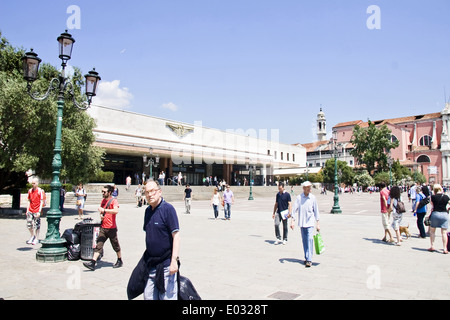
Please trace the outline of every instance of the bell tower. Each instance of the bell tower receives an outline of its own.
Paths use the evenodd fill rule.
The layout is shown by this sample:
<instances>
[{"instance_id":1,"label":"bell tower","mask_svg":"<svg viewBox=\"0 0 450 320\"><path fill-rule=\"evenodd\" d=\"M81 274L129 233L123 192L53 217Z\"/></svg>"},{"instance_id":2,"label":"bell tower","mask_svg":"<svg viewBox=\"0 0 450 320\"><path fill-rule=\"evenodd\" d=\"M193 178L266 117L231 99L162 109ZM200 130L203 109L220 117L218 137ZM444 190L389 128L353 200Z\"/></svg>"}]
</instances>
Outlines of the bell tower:
<instances>
[{"instance_id":1,"label":"bell tower","mask_svg":"<svg viewBox=\"0 0 450 320\"><path fill-rule=\"evenodd\" d=\"M318 141L325 141L326 139L327 134L326 129L326 120L325 115L321 106L320 111L317 116L317 135Z\"/></svg>"}]
</instances>

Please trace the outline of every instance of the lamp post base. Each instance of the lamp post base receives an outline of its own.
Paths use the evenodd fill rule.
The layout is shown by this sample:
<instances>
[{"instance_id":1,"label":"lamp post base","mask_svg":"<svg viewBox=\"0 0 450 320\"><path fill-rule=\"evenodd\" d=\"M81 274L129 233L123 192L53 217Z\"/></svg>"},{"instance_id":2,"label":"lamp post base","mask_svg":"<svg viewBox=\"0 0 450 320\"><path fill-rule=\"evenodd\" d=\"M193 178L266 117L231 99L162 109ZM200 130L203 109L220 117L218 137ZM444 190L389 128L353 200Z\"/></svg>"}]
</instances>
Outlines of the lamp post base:
<instances>
[{"instance_id":1,"label":"lamp post base","mask_svg":"<svg viewBox=\"0 0 450 320\"><path fill-rule=\"evenodd\" d=\"M58 241L52 241L42 240L41 242L42 246L36 254L36 260L39 262L48 263L52 263L63 262L67 260L67 249L65 246L66 241L63 238Z\"/></svg>"},{"instance_id":2,"label":"lamp post base","mask_svg":"<svg viewBox=\"0 0 450 320\"><path fill-rule=\"evenodd\" d=\"M332 210L331 211L332 214L341 214L342 212L342 211L339 206L333 206Z\"/></svg>"}]
</instances>

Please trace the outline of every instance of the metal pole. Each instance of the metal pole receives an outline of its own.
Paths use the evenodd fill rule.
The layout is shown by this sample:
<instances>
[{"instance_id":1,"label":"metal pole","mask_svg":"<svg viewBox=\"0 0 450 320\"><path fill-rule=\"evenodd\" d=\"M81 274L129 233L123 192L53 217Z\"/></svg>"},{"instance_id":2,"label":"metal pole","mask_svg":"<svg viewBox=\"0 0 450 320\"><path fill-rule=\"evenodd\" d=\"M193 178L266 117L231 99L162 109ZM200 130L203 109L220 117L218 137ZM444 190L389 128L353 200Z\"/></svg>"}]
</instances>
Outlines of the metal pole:
<instances>
[{"instance_id":1,"label":"metal pole","mask_svg":"<svg viewBox=\"0 0 450 320\"><path fill-rule=\"evenodd\" d=\"M67 249L65 246L66 241L60 237L60 233L59 231L62 214L59 207L61 182L60 184L60 175L62 164L61 154L62 150L61 145L63 112L64 106L64 89L65 81L63 72L60 83L60 89L59 98L57 104L57 121L54 154L52 165L53 173L53 179L51 185L51 202L50 209L47 213L46 217L47 217L48 228L45 240L41 241L42 246L35 255L38 262L61 262L67 260Z\"/></svg>"},{"instance_id":2,"label":"metal pole","mask_svg":"<svg viewBox=\"0 0 450 320\"><path fill-rule=\"evenodd\" d=\"M343 212L342 211L339 205L339 196L338 192L339 192L337 166L338 168L337 161L337 146L335 146L334 154L335 158L335 169L334 178L335 184L334 189L334 205L331 211L331 213L335 214L339 214Z\"/></svg>"}]
</instances>

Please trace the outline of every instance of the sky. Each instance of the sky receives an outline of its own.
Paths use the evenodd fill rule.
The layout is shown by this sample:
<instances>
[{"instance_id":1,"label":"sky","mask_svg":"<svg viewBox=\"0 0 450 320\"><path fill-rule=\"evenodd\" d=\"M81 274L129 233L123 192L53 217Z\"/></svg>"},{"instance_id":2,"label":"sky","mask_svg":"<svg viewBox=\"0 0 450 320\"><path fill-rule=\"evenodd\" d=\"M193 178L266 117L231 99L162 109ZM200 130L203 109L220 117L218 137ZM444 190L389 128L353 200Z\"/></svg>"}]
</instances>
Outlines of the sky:
<instances>
[{"instance_id":1,"label":"sky","mask_svg":"<svg viewBox=\"0 0 450 320\"><path fill-rule=\"evenodd\" d=\"M204 126L224 130L279 130L279 142L291 144L316 141L316 119L321 107L325 113L330 138L332 127L338 123L356 120L377 120L442 111L450 95L450 0L307 0L131 0L127 1L43 0L37 1L23 0L19 1L2 1L0 5L0 32L16 47L34 50L44 62L59 66L57 37L67 28L76 41L69 64L80 68L85 74L94 66L102 78L98 94L93 103L191 124L200 120Z\"/></svg>"}]
</instances>

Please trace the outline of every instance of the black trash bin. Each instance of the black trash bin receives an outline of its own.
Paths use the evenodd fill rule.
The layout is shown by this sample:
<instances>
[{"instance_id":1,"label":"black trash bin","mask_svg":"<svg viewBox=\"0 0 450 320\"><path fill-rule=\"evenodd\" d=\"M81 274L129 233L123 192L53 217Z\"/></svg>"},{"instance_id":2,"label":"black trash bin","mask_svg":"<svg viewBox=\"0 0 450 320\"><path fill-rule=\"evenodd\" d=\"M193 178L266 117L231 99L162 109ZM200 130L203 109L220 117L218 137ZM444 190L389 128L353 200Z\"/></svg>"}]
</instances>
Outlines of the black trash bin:
<instances>
[{"instance_id":1,"label":"black trash bin","mask_svg":"<svg viewBox=\"0 0 450 320\"><path fill-rule=\"evenodd\" d=\"M99 234L101 223L95 222L91 219L86 219L77 225L80 230L81 234L81 260L92 260L94 252L96 246L97 238Z\"/></svg>"}]
</instances>

